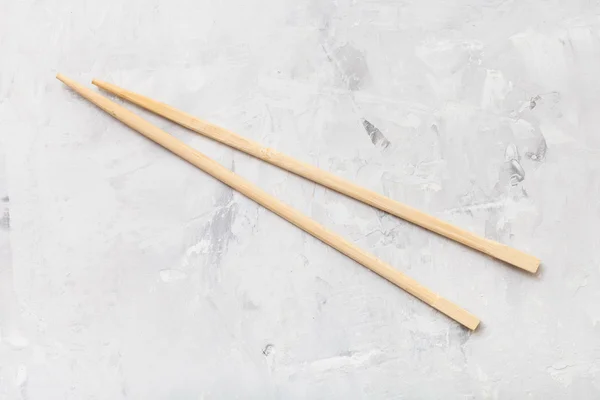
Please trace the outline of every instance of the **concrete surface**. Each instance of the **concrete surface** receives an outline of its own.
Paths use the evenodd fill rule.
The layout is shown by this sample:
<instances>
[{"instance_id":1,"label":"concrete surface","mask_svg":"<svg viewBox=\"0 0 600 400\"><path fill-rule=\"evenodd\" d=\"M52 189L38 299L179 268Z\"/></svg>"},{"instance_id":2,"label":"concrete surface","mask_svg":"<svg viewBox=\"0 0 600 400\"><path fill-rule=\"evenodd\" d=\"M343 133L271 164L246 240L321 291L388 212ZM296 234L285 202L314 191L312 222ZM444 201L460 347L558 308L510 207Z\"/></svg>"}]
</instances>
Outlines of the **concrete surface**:
<instances>
[{"instance_id":1,"label":"concrete surface","mask_svg":"<svg viewBox=\"0 0 600 400\"><path fill-rule=\"evenodd\" d=\"M0 261L0 398L5 399L319 399L566 399L597 399L600 392L600 137L599 133L600 5L590 1L291 1L0 1L1 256ZM154 97L478 233L535 254L544 261L539 275L531 276L142 112L168 131L479 316L484 324L473 334L358 265L121 125L65 88L54 76L57 71L86 84L95 76Z\"/></svg>"}]
</instances>

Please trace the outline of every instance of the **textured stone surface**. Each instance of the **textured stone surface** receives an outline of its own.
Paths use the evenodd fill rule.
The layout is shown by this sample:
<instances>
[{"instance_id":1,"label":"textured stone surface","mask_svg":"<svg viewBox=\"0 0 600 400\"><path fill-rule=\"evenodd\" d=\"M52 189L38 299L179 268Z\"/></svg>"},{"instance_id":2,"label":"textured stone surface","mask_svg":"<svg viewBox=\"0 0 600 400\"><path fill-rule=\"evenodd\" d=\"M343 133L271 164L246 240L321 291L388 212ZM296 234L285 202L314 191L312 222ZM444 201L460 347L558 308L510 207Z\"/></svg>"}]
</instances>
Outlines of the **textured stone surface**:
<instances>
[{"instance_id":1,"label":"textured stone surface","mask_svg":"<svg viewBox=\"0 0 600 400\"><path fill-rule=\"evenodd\" d=\"M0 1L0 399L122 399L330 398L415 399L597 398L600 391L600 143L599 126L600 6L588 1L289 1ZM534 254L544 260L539 275L531 276L142 112L153 122L479 316L484 324L473 334L328 247L139 136L66 89L54 76L57 71L86 84L95 76L153 97L478 233Z\"/></svg>"}]
</instances>

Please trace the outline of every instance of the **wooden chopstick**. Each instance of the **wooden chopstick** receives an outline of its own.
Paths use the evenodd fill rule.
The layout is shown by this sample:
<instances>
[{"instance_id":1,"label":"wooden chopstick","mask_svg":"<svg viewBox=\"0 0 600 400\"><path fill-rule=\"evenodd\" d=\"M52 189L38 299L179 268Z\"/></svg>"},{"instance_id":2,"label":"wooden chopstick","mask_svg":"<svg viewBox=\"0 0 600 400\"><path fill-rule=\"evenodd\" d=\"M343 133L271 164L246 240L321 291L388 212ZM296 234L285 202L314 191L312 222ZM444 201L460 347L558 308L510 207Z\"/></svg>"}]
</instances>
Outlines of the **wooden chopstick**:
<instances>
[{"instance_id":1,"label":"wooden chopstick","mask_svg":"<svg viewBox=\"0 0 600 400\"><path fill-rule=\"evenodd\" d=\"M212 176L263 206L359 263L468 328L474 331L479 323L479 319L465 310L438 295L402 273L338 235L326 229L318 223L249 182L198 151L190 147L132 112L89 89L58 73L57 78L85 98L128 126Z\"/></svg>"},{"instance_id":2,"label":"wooden chopstick","mask_svg":"<svg viewBox=\"0 0 600 400\"><path fill-rule=\"evenodd\" d=\"M510 264L535 274L538 269L540 262L538 258L500 243L484 238L373 191L367 189L335 175L254 142L228 130L199 119L180 110L109 83L95 79L91 82L100 88L118 96L205 136L232 147L310 180L343 194L396 216Z\"/></svg>"}]
</instances>

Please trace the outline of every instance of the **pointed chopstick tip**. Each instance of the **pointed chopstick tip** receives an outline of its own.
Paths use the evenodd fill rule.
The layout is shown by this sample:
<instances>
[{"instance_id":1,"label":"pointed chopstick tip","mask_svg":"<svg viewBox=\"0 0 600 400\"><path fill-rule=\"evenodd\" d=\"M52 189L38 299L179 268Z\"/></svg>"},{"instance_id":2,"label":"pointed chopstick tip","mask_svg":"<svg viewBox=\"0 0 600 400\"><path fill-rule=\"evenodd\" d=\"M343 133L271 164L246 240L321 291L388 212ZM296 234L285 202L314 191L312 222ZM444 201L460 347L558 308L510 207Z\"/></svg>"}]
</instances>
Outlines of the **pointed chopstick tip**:
<instances>
[{"instance_id":1,"label":"pointed chopstick tip","mask_svg":"<svg viewBox=\"0 0 600 400\"><path fill-rule=\"evenodd\" d=\"M57 73L56 78L72 89L77 91L78 87L80 87L80 85L76 82L60 73Z\"/></svg>"},{"instance_id":2,"label":"pointed chopstick tip","mask_svg":"<svg viewBox=\"0 0 600 400\"><path fill-rule=\"evenodd\" d=\"M111 93L116 93L114 92L121 88L119 88L107 82L97 79L92 79L92 84L103 90L107 91Z\"/></svg>"},{"instance_id":3,"label":"pointed chopstick tip","mask_svg":"<svg viewBox=\"0 0 600 400\"><path fill-rule=\"evenodd\" d=\"M117 86L107 82L97 79L93 79L91 83L100 89L112 94L115 95L122 97L124 95L125 91L125 90Z\"/></svg>"}]
</instances>

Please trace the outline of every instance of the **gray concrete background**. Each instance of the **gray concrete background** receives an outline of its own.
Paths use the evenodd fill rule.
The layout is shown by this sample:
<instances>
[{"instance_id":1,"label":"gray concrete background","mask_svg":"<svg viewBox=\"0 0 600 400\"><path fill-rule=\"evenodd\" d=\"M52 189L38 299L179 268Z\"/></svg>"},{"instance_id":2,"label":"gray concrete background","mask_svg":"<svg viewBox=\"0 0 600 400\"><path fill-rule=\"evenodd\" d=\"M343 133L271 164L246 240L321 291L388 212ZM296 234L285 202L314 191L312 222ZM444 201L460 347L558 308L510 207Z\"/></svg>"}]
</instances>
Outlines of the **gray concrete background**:
<instances>
[{"instance_id":1,"label":"gray concrete background","mask_svg":"<svg viewBox=\"0 0 600 400\"><path fill-rule=\"evenodd\" d=\"M587 1L291 1L0 1L0 236L0 399L224 399L231 398L516 399L596 399L600 392L600 202L600 143L599 126L600 5ZM94 76L141 92L475 232L539 256L543 262L539 275L531 276L143 112L151 121L480 317L483 326L472 334L382 279L128 129L65 88L54 76L58 71L87 85Z\"/></svg>"}]
</instances>

